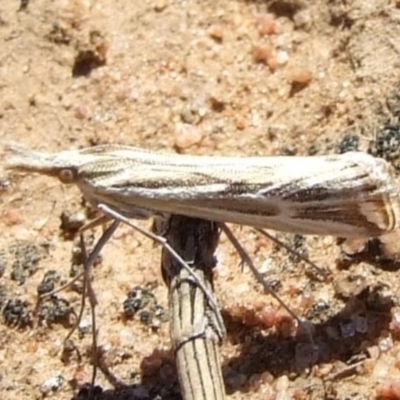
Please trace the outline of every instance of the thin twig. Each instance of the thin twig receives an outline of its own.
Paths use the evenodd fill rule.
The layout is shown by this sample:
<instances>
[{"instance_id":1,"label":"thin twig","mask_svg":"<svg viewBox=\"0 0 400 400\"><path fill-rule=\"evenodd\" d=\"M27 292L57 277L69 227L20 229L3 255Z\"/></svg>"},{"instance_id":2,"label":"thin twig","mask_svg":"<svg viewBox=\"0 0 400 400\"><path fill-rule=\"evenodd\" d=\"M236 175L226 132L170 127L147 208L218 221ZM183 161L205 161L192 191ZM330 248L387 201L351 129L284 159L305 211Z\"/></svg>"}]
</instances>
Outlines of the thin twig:
<instances>
[{"instance_id":1,"label":"thin twig","mask_svg":"<svg viewBox=\"0 0 400 400\"><path fill-rule=\"evenodd\" d=\"M225 392L218 349L222 327L205 293L190 276L188 272L169 251L163 248L162 269L164 278L170 290L171 334L172 343L176 354L176 360L183 400L225 400ZM190 267L211 293L213 288L212 281L212 270L215 265L214 251L218 243L219 233L218 225L212 222L175 215L169 219L165 237L170 244Z\"/></svg>"}]
</instances>

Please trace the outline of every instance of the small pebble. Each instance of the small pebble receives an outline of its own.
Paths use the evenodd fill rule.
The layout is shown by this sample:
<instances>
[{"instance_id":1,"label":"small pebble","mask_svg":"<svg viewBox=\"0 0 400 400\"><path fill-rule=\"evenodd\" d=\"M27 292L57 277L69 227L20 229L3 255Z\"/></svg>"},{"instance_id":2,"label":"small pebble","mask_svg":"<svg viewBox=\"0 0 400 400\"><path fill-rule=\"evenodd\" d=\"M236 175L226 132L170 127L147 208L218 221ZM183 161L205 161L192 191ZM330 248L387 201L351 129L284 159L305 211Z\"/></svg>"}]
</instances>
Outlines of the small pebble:
<instances>
[{"instance_id":1,"label":"small pebble","mask_svg":"<svg viewBox=\"0 0 400 400\"><path fill-rule=\"evenodd\" d=\"M389 328L391 334L394 340L400 340L400 312L398 311L392 315L392 319L390 323Z\"/></svg>"},{"instance_id":2,"label":"small pebble","mask_svg":"<svg viewBox=\"0 0 400 400\"><path fill-rule=\"evenodd\" d=\"M333 288L335 292L335 295L345 299L349 299L360 294L364 290L368 287L368 283L365 277L360 275L352 275L343 277L338 277L333 284Z\"/></svg>"},{"instance_id":3,"label":"small pebble","mask_svg":"<svg viewBox=\"0 0 400 400\"><path fill-rule=\"evenodd\" d=\"M369 347L366 350L367 354L369 358L370 359L374 361L378 360L378 359L380 355L380 351L378 346L374 345Z\"/></svg>"},{"instance_id":4,"label":"small pebble","mask_svg":"<svg viewBox=\"0 0 400 400\"><path fill-rule=\"evenodd\" d=\"M257 45L253 46L252 51L252 56L254 61L258 63L263 63L267 64L269 59L270 60L273 56L275 59L274 51L272 45L268 44L265 44L261 45Z\"/></svg>"},{"instance_id":5,"label":"small pebble","mask_svg":"<svg viewBox=\"0 0 400 400\"><path fill-rule=\"evenodd\" d=\"M154 10L157 12L162 12L167 6L167 1L165 0L156 0L154 6Z\"/></svg>"},{"instance_id":6,"label":"small pebble","mask_svg":"<svg viewBox=\"0 0 400 400\"><path fill-rule=\"evenodd\" d=\"M243 117L239 115L238 114L235 118L235 124L237 129L239 130L243 130L245 129L247 125L246 123L246 119Z\"/></svg>"},{"instance_id":7,"label":"small pebble","mask_svg":"<svg viewBox=\"0 0 400 400\"><path fill-rule=\"evenodd\" d=\"M89 118L88 114L88 110L86 106L82 105L81 105L74 108L74 117L79 120L84 120Z\"/></svg>"},{"instance_id":8,"label":"small pebble","mask_svg":"<svg viewBox=\"0 0 400 400\"><path fill-rule=\"evenodd\" d=\"M41 390L43 394L47 394L48 393L57 391L62 385L64 381L64 378L61 373L57 373L56 375L46 380L41 387Z\"/></svg>"},{"instance_id":9,"label":"small pebble","mask_svg":"<svg viewBox=\"0 0 400 400\"><path fill-rule=\"evenodd\" d=\"M296 84L304 86L308 85L311 81L313 76L311 71L307 69L301 68L292 68L288 71L288 75L289 82L290 80L292 84Z\"/></svg>"},{"instance_id":10,"label":"small pebble","mask_svg":"<svg viewBox=\"0 0 400 400\"><path fill-rule=\"evenodd\" d=\"M18 225L22 220L21 212L16 209L11 208L7 210L6 210L4 214L3 215L3 220L7 226Z\"/></svg>"},{"instance_id":11,"label":"small pebble","mask_svg":"<svg viewBox=\"0 0 400 400\"><path fill-rule=\"evenodd\" d=\"M302 29L306 31L309 31L312 26L312 17L309 9L304 9L299 11L295 14L293 18L294 24L297 29Z\"/></svg>"},{"instance_id":12,"label":"small pebble","mask_svg":"<svg viewBox=\"0 0 400 400\"><path fill-rule=\"evenodd\" d=\"M63 211L60 217L61 221L61 225L60 227L62 231L67 232L76 231L82 227L85 223L86 219L86 217L83 212L79 212Z\"/></svg>"},{"instance_id":13,"label":"small pebble","mask_svg":"<svg viewBox=\"0 0 400 400\"><path fill-rule=\"evenodd\" d=\"M0 179L0 193L1 191L5 191L10 187L10 183L9 181L4 179Z\"/></svg>"},{"instance_id":14,"label":"small pebble","mask_svg":"<svg viewBox=\"0 0 400 400\"><path fill-rule=\"evenodd\" d=\"M200 143L203 138L203 132L199 127L184 123L177 123L175 126L174 142L174 146L179 149L184 149L192 146L196 144Z\"/></svg>"},{"instance_id":15,"label":"small pebble","mask_svg":"<svg viewBox=\"0 0 400 400\"><path fill-rule=\"evenodd\" d=\"M269 13L265 13L267 14L260 14L256 17L258 32L259 30L260 35L271 35L276 33L276 27L277 29L275 18L274 20L274 15Z\"/></svg>"},{"instance_id":16,"label":"small pebble","mask_svg":"<svg viewBox=\"0 0 400 400\"><path fill-rule=\"evenodd\" d=\"M344 135L338 146L337 151L340 155L341 154L352 151L359 151L359 145L360 139L359 141L359 136L354 134L347 134L345 135Z\"/></svg>"},{"instance_id":17,"label":"small pebble","mask_svg":"<svg viewBox=\"0 0 400 400\"><path fill-rule=\"evenodd\" d=\"M276 62L278 66L282 66L286 64L289 60L289 55L286 51L282 50L281 50L277 52L276 57Z\"/></svg>"},{"instance_id":18,"label":"small pebble","mask_svg":"<svg viewBox=\"0 0 400 400\"><path fill-rule=\"evenodd\" d=\"M344 255L349 257L354 256L362 252L366 249L367 243L366 239L364 238L349 238L351 239L346 239L341 245L341 251L342 251Z\"/></svg>"},{"instance_id":19,"label":"small pebble","mask_svg":"<svg viewBox=\"0 0 400 400\"><path fill-rule=\"evenodd\" d=\"M374 397L378 400L400 400L400 380L398 379L387 379L387 380L377 385L376 390L375 388L376 397Z\"/></svg>"},{"instance_id":20,"label":"small pebble","mask_svg":"<svg viewBox=\"0 0 400 400\"><path fill-rule=\"evenodd\" d=\"M213 39L218 42L220 42L223 40L224 34L224 29L222 25L220 24L212 24L207 31L208 35Z\"/></svg>"},{"instance_id":21,"label":"small pebble","mask_svg":"<svg viewBox=\"0 0 400 400\"><path fill-rule=\"evenodd\" d=\"M273 327L277 322L277 310L271 306L265 306L260 310L259 315L260 321L262 324L263 328L267 329Z\"/></svg>"},{"instance_id":22,"label":"small pebble","mask_svg":"<svg viewBox=\"0 0 400 400\"><path fill-rule=\"evenodd\" d=\"M277 379L275 385L276 385L277 395L276 399L285 399L286 397L287 392L289 388L289 378L285 375L283 375L278 378Z\"/></svg>"},{"instance_id":23,"label":"small pebble","mask_svg":"<svg viewBox=\"0 0 400 400\"><path fill-rule=\"evenodd\" d=\"M399 125L394 124L384 126L376 135L375 140L371 142L368 152L374 156L377 157L392 161L392 166L393 164L396 169L400 169L399 161L400 145L400 129Z\"/></svg>"},{"instance_id":24,"label":"small pebble","mask_svg":"<svg viewBox=\"0 0 400 400\"><path fill-rule=\"evenodd\" d=\"M391 349L393 348L393 342L391 338L389 337L387 337L380 340L378 346L379 346L379 350L383 353L387 352Z\"/></svg>"}]
</instances>

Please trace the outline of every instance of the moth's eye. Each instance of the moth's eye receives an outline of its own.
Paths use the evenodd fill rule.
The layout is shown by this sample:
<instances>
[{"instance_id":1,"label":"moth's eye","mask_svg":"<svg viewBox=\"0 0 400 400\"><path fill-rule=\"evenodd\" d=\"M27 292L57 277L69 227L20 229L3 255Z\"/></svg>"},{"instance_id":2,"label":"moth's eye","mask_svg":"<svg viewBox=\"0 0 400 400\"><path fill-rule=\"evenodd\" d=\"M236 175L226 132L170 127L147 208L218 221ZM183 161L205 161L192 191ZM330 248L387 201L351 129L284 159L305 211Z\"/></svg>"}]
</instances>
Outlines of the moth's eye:
<instances>
[{"instance_id":1,"label":"moth's eye","mask_svg":"<svg viewBox=\"0 0 400 400\"><path fill-rule=\"evenodd\" d=\"M75 175L74 170L66 168L65 169L61 169L58 176L61 182L66 184L74 182L75 178Z\"/></svg>"}]
</instances>

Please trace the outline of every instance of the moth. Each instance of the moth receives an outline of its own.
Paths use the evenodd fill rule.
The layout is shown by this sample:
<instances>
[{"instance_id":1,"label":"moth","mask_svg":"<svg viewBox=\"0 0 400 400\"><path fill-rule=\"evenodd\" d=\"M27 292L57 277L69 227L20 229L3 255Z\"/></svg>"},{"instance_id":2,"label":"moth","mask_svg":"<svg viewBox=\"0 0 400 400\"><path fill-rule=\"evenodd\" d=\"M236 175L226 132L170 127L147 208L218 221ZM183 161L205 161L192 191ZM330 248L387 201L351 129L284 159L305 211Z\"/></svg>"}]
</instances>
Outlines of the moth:
<instances>
[{"instance_id":1,"label":"moth","mask_svg":"<svg viewBox=\"0 0 400 400\"><path fill-rule=\"evenodd\" d=\"M177 214L220 222L225 222L300 234L329 235L346 238L359 237L377 237L396 230L400 224L399 190L397 182L387 162L362 152L351 152L338 155L308 156L231 157L182 155L151 151L134 147L118 145L104 145L78 150L71 150L52 153L32 151L11 143L6 149L10 156L5 164L7 168L30 173L34 172L57 178L64 183L77 185L86 199L95 207L102 204L128 218L142 219Z\"/></svg>"}]
</instances>

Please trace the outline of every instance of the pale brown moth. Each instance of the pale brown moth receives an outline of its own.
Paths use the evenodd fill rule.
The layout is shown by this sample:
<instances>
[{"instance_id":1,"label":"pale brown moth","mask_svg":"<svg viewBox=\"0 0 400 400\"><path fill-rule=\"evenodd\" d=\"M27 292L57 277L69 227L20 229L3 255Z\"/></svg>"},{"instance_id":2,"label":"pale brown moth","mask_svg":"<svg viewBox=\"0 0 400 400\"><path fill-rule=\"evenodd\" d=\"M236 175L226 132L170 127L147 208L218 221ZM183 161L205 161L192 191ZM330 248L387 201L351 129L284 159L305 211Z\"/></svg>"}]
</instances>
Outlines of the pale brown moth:
<instances>
[{"instance_id":1,"label":"pale brown moth","mask_svg":"<svg viewBox=\"0 0 400 400\"><path fill-rule=\"evenodd\" d=\"M387 162L364 153L354 152L338 155L298 157L215 157L183 155L155 152L133 147L117 145L105 145L79 150L72 150L55 153L35 152L13 144L6 147L11 156L7 161L6 167L19 171L44 174L60 179L64 183L76 184L86 199L95 206L102 204L128 218L140 219L171 214L178 214L221 222L226 222L300 234L327 235L342 237L376 237L396 230L400 223L399 188Z\"/></svg>"}]
</instances>

